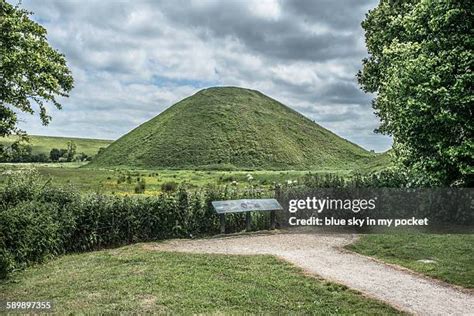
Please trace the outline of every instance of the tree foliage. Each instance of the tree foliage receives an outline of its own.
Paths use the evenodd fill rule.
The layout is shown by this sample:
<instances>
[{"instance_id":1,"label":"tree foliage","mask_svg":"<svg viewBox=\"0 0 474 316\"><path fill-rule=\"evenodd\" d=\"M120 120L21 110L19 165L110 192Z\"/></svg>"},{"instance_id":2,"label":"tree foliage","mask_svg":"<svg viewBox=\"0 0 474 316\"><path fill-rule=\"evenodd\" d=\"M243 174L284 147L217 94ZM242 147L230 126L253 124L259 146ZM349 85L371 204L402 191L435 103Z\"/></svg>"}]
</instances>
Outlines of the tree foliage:
<instances>
[{"instance_id":1,"label":"tree foliage","mask_svg":"<svg viewBox=\"0 0 474 316\"><path fill-rule=\"evenodd\" d=\"M66 157L67 161L71 161L73 160L76 153L76 148L77 148L74 142L70 141L67 144Z\"/></svg>"},{"instance_id":2,"label":"tree foliage","mask_svg":"<svg viewBox=\"0 0 474 316\"><path fill-rule=\"evenodd\" d=\"M60 53L49 45L46 38L47 30L29 18L32 13L8 3L4 0L0 0L0 128L0 137L21 132L17 126L17 115L14 109L31 114L36 113L32 105L37 104L39 111L39 115L44 125L48 124L50 120L46 107L47 103L52 103L57 109L62 108L57 97L67 97L73 86L73 79L70 71L67 66L64 55Z\"/></svg>"},{"instance_id":3,"label":"tree foliage","mask_svg":"<svg viewBox=\"0 0 474 316\"><path fill-rule=\"evenodd\" d=\"M442 185L472 185L474 151L472 110L473 98L472 92L473 82L472 66L473 62L473 20L471 2L458 0L382 0L378 6L369 12L362 24L370 57L363 60L363 68L357 76L364 91L377 93L372 105L382 122L377 132L393 135L395 153L401 166L407 169L416 179L417 184Z\"/></svg>"}]
</instances>

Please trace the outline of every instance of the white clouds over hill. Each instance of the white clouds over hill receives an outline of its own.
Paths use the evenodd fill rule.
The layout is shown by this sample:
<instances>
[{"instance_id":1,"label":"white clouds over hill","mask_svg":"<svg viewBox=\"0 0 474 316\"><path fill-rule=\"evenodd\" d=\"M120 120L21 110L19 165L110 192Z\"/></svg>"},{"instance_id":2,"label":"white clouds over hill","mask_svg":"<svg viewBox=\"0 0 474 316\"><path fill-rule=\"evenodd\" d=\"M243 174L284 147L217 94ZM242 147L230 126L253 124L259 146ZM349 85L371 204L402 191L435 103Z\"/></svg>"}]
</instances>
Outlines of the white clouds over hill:
<instances>
[{"instance_id":1,"label":"white clouds over hill","mask_svg":"<svg viewBox=\"0 0 474 316\"><path fill-rule=\"evenodd\" d=\"M49 127L42 127L38 119L24 116L26 129L31 133L116 138L143 122L151 118L178 100L208 86L221 85L234 85L256 89L281 101L335 132L369 149L384 150L390 146L390 140L371 131L379 124L370 106L370 96L364 94L357 86L355 75L366 52L360 23L368 9L376 5L376 1L331 0L315 1L213 1L71 1L24 1L22 6L36 13L32 17L48 29L48 38L53 46L65 54L75 79L75 87L69 99L63 100L64 110L58 111L52 110L53 120Z\"/></svg>"}]
</instances>

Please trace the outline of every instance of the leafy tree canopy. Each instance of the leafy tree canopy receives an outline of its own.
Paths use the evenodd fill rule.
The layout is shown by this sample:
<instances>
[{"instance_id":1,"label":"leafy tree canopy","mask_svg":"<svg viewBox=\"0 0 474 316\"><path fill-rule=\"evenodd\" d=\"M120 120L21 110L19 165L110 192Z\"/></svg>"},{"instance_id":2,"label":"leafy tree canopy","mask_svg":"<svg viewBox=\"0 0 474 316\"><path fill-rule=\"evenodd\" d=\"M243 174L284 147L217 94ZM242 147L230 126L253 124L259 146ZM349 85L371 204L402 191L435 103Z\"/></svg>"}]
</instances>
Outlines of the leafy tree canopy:
<instances>
[{"instance_id":1,"label":"leafy tree canopy","mask_svg":"<svg viewBox=\"0 0 474 316\"><path fill-rule=\"evenodd\" d=\"M472 2L460 0L382 0L377 7L369 12L362 24L370 57L363 60L363 68L358 75L359 82L365 91L377 93L372 105L382 122L377 132L393 135L395 153L401 166L415 176L417 184L442 185L464 185L471 186L473 182L473 160L474 154L472 106L473 102L473 31Z\"/></svg>"},{"instance_id":2,"label":"leafy tree canopy","mask_svg":"<svg viewBox=\"0 0 474 316\"><path fill-rule=\"evenodd\" d=\"M43 124L47 125L51 119L47 112L46 103L52 103L56 108L60 109L62 105L58 102L57 97L67 97L73 86L73 79L70 71L67 66L64 55L60 53L49 45L46 38L47 30L29 18L32 13L8 3L4 0L0 0L0 128L0 137L21 132L17 126L17 110L28 113L34 114L33 103L39 107L39 114Z\"/></svg>"}]
</instances>

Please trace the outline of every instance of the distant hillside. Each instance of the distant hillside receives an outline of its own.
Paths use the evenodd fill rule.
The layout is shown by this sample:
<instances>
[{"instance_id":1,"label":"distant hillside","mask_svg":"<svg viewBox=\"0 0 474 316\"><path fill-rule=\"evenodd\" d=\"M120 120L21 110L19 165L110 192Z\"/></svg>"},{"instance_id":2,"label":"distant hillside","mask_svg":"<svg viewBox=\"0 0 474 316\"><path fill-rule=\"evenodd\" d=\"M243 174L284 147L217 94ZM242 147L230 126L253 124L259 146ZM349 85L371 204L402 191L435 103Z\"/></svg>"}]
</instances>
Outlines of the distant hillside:
<instances>
[{"instance_id":1,"label":"distant hillside","mask_svg":"<svg viewBox=\"0 0 474 316\"><path fill-rule=\"evenodd\" d=\"M93 160L90 166L121 166L145 168L182 168L223 167L277 169L341 168L352 169L360 167L376 156L356 145L338 136L277 101L257 91L232 87L219 87L205 89L175 104L154 118L136 128L113 143Z\"/></svg>"},{"instance_id":2,"label":"distant hillside","mask_svg":"<svg viewBox=\"0 0 474 316\"><path fill-rule=\"evenodd\" d=\"M32 150L33 154L44 153L48 155L52 148L66 148L69 141L73 141L77 147L75 152L79 153L83 152L89 156L93 156L96 155L101 147L105 148L114 141L110 140L105 140L95 139L79 138L61 137L43 136L29 135L31 147L32 145ZM17 140L17 137L12 136L5 138L0 137L0 144L10 144L16 140Z\"/></svg>"}]
</instances>

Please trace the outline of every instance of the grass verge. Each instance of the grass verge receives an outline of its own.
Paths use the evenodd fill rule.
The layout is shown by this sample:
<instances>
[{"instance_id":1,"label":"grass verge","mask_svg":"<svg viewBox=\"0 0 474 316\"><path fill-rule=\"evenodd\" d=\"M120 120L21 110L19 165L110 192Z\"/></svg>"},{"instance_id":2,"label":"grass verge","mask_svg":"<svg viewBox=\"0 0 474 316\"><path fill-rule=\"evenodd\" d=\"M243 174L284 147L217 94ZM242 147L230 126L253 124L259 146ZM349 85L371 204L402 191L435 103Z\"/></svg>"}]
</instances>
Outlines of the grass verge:
<instances>
[{"instance_id":1,"label":"grass verge","mask_svg":"<svg viewBox=\"0 0 474 316\"><path fill-rule=\"evenodd\" d=\"M203 313L233 314L238 313L293 313L326 315L333 314L385 314L399 314L399 312L381 303L364 297L342 286L303 275L299 269L270 256L241 256L189 254L147 251L140 244L116 249L81 254L67 255L45 264L33 267L13 275L11 279L0 284L1 300L20 300L32 301L53 300L56 313L91 313L95 314L125 312L132 312L140 314L145 312L190 314Z\"/></svg>"},{"instance_id":2,"label":"grass verge","mask_svg":"<svg viewBox=\"0 0 474 316\"><path fill-rule=\"evenodd\" d=\"M377 258L390 263L396 264L421 273L444 281L450 283L468 288L474 288L474 235L442 235L420 234L386 234L384 235L365 235L355 243L347 246L346 248L361 254Z\"/></svg>"}]
</instances>

